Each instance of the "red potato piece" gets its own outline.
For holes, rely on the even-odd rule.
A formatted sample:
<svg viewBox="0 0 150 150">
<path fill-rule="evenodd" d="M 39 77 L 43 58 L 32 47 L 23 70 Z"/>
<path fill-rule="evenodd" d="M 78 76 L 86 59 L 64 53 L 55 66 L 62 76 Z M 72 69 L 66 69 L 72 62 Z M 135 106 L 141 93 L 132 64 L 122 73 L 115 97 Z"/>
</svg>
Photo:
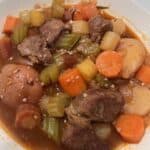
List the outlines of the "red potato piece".
<svg viewBox="0 0 150 150">
<path fill-rule="evenodd" d="M 24 102 L 28 102 L 33 104 L 37 104 L 42 95 L 43 92 L 42 87 L 38 78 L 38 73 L 32 68 L 28 66 L 22 65 L 10 64 L 3 66 L 0 76 L 0 95 L 1 101 L 12 108 L 17 108 L 20 104 Z"/>
<path fill-rule="evenodd" d="M 17 128 L 32 129 L 39 125 L 41 120 L 41 115 L 39 110 L 38 107 L 35 106 L 31 104 L 22 104 L 18 107 L 15 120 L 15 125 Z"/>
<path fill-rule="evenodd" d="M 124 38 L 120 40 L 120 43 L 117 50 L 119 52 L 123 55 L 123 67 L 121 75 L 122 77 L 127 79 L 133 76 L 134 76 L 135 73 L 140 67 L 144 62 L 146 56 L 146 52 L 145 48 L 140 41 L 136 40 L 137 39 L 128 38 Z"/>
</svg>

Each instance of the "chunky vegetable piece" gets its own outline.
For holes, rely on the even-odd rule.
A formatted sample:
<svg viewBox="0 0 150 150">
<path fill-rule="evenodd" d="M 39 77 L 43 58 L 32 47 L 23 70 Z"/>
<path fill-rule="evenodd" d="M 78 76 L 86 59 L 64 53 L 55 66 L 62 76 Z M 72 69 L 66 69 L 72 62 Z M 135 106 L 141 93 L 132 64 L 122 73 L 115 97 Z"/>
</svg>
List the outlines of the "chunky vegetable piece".
<svg viewBox="0 0 150 150">
<path fill-rule="evenodd" d="M 43 97 L 40 102 L 40 105 L 41 109 L 48 113 L 49 116 L 54 117 L 63 117 L 64 115 L 64 111 L 66 106 L 68 106 L 70 102 L 69 97 L 68 95 L 61 93 L 59 93 L 59 94 L 52 97 L 53 96 L 49 97 Z"/>
<path fill-rule="evenodd" d="M 95 16 L 98 15 L 98 9 L 96 8 L 96 4 L 94 3 L 81 3 L 83 4 L 79 4 L 75 5 L 76 12 L 74 14 L 74 20 L 89 20 L 90 18 Z"/>
<path fill-rule="evenodd" d="M 26 25 L 22 23 L 18 25 L 17 25 L 13 32 L 12 37 L 13 42 L 17 45 L 18 44 L 22 42 L 26 37 L 27 35 L 28 29 L 27 25 Z"/>
<path fill-rule="evenodd" d="M 33 68 L 29 66 L 25 65 L 13 64 L 6 64 L 2 69 L 0 75 L 0 88 L 1 102 L 8 106 L 9 107 L 15 110 L 18 106 L 24 102 L 27 102 L 34 105 L 38 104 L 38 103 L 40 99 L 43 94 L 43 89 L 39 80 L 39 75 L 37 71 Z"/>
<path fill-rule="evenodd" d="M 114 51 L 106 51 L 102 53 L 97 57 L 96 62 L 96 66 L 99 72 L 103 75 L 107 77 L 117 77 L 121 71 L 122 67 L 122 58 L 120 54 Z"/>
<path fill-rule="evenodd" d="M 107 32 L 106 32 L 101 42 L 100 47 L 102 50 L 115 50 L 117 46 L 118 45 L 120 40 L 120 37 L 117 33 L 109 31 Z"/>
<path fill-rule="evenodd" d="M 64 10 L 63 2 L 65 1 L 61 0 L 54 0 L 52 4 L 52 8 L 51 6 L 52 10 L 52 17 L 57 18 L 62 18 L 64 14 L 65 8 Z"/>
<path fill-rule="evenodd" d="M 141 42 L 135 39 L 129 38 L 124 38 L 120 40 L 120 43 L 117 49 L 119 53 L 120 52 L 122 54 L 123 58 L 123 66 L 121 74 L 122 77 L 127 79 L 128 78 L 132 77 L 139 68 L 143 63 L 146 55 L 144 46 L 143 45 Z"/>
<path fill-rule="evenodd" d="M 10 38 L 8 37 L 2 37 L 0 40 L 0 57 L 4 62 L 6 60 L 11 56 L 13 48 L 12 47 L 12 42 Z"/>
<path fill-rule="evenodd" d="M 96 134 L 100 139 L 105 140 L 106 140 L 110 137 L 111 133 L 111 126 L 109 124 L 99 123 L 94 126 L 94 127 Z"/>
<path fill-rule="evenodd" d="M 4 33 L 12 33 L 16 26 L 20 21 L 18 17 L 11 16 L 7 16 L 7 18 L 6 18 L 3 30 Z"/>
<path fill-rule="evenodd" d="M 42 11 L 38 9 L 33 9 L 32 11 L 31 9 L 30 16 L 31 22 L 31 26 L 36 27 L 40 27 L 45 21 L 45 17 L 43 11 Z"/>
<path fill-rule="evenodd" d="M 43 83 L 47 85 L 48 84 L 52 82 L 52 83 L 57 81 L 59 74 L 59 68 L 56 64 L 52 64 L 50 65 L 44 69 L 42 71 L 40 75 L 40 79 Z"/>
<path fill-rule="evenodd" d="M 63 72 L 59 77 L 59 82 L 61 86 L 65 92 L 72 96 L 76 96 L 80 94 L 86 89 L 86 85 L 79 71 L 77 70 L 79 69 L 74 68 L 73 69 L 69 69 Z"/>
<path fill-rule="evenodd" d="M 85 80 L 88 81 L 92 80 L 92 78 L 96 75 L 97 71 L 97 69 L 95 65 L 91 59 L 88 58 L 84 60 L 79 64 L 77 65 L 77 69 L 78 69 Z"/>
<path fill-rule="evenodd" d="M 126 102 L 125 109 L 124 107 L 126 113 L 134 114 L 143 115 L 143 116 L 149 113 L 150 111 L 150 89 L 146 88 L 148 87 L 137 86 L 132 89 L 132 94 L 133 96 L 131 101 L 127 103 Z"/>
<path fill-rule="evenodd" d="M 31 21 L 30 16 L 30 11 L 28 10 L 23 10 L 25 11 L 21 11 L 19 15 L 21 20 L 24 24 L 30 25 Z"/>
<path fill-rule="evenodd" d="M 80 39 L 80 35 L 75 33 L 71 33 L 73 34 L 66 34 L 60 37 L 56 43 L 56 45 L 55 46 L 60 49 L 64 49 L 71 50 L 74 46 L 79 40 Z"/>
<path fill-rule="evenodd" d="M 55 141 L 57 143 L 61 142 L 60 141 L 60 123 L 59 119 L 55 118 L 47 117 L 45 117 L 43 121 L 42 128 L 44 132 L 48 135 L 48 137 Z"/>
<path fill-rule="evenodd" d="M 139 70 L 136 75 L 136 78 L 142 82 L 148 84 L 150 84 L 150 66 L 146 65 L 143 65 Z"/>
<path fill-rule="evenodd" d="M 113 28 L 113 32 L 120 34 L 118 35 L 123 35 L 124 34 L 126 30 L 126 26 L 122 19 L 118 18 L 113 20 L 112 19 Z"/>
<path fill-rule="evenodd" d="M 144 134 L 145 129 L 144 120 L 141 116 L 137 115 L 131 115 L 127 114 L 125 115 L 121 115 L 116 122 L 115 126 L 117 131 L 122 137 L 122 138 L 128 142 L 134 143 L 138 143 L 142 138 Z"/>
<path fill-rule="evenodd" d="M 89 33 L 89 29 L 88 22 L 81 20 L 77 20 L 79 21 L 73 21 L 72 26 L 72 32 L 74 33 L 87 34 Z"/>
</svg>

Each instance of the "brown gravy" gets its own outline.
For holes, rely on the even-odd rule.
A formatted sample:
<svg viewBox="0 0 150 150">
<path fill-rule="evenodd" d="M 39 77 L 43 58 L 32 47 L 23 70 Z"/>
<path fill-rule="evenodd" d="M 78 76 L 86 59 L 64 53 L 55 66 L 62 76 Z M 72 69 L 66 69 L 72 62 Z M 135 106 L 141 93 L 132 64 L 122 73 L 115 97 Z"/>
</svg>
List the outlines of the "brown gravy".
<svg viewBox="0 0 150 150">
<path fill-rule="evenodd" d="M 57 146 L 53 141 L 49 139 L 45 133 L 40 129 L 39 128 L 29 131 L 28 130 L 16 129 L 14 125 L 15 112 L 2 103 L 0 101 L 0 124 L 4 129 L 8 135 L 13 138 L 16 142 L 21 144 L 25 149 L 32 150 L 64 150 L 61 146 Z M 123 142 L 120 137 L 116 133 L 114 129 L 112 132 L 112 134 L 108 140 L 108 142 L 112 147 L 116 147 L 117 146 Z"/>
<path fill-rule="evenodd" d="M 55 146 L 57 145 L 49 139 L 45 133 L 38 128 L 30 131 L 26 130 L 18 129 L 15 128 L 14 124 L 15 112 L 9 108 L 5 105 L 1 103 L 0 104 L 0 119 L 1 125 L 8 134 L 9 135 L 19 143 L 27 149 L 38 150 L 62 150 L 59 146 Z"/>
</svg>

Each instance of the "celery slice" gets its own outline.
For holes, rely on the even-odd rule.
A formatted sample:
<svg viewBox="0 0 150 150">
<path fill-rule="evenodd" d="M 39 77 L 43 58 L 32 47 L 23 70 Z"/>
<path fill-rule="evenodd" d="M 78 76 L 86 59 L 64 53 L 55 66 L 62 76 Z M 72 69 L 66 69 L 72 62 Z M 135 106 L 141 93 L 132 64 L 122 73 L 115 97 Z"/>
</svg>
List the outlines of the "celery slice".
<svg viewBox="0 0 150 150">
<path fill-rule="evenodd" d="M 47 85 L 48 84 L 51 82 L 56 82 L 58 78 L 59 72 L 59 68 L 56 64 L 52 64 L 42 70 L 42 71 L 40 75 L 40 79 L 43 83 Z"/>
<path fill-rule="evenodd" d="M 28 26 L 22 23 L 18 25 L 15 29 L 12 35 L 12 39 L 15 44 L 18 44 L 22 42 L 25 38 L 26 36 L 27 38 Z"/>
<path fill-rule="evenodd" d="M 56 46 L 58 49 L 62 49 L 71 50 L 79 40 L 80 39 L 80 35 L 75 33 L 71 33 L 73 34 L 65 34 L 59 38 L 57 42 L 56 41 Z"/>
<path fill-rule="evenodd" d="M 59 119 L 55 118 L 47 117 L 45 117 L 43 121 L 42 128 L 45 133 L 47 133 L 48 137 L 55 141 L 57 143 L 61 142 L 60 141 L 60 123 Z"/>
</svg>

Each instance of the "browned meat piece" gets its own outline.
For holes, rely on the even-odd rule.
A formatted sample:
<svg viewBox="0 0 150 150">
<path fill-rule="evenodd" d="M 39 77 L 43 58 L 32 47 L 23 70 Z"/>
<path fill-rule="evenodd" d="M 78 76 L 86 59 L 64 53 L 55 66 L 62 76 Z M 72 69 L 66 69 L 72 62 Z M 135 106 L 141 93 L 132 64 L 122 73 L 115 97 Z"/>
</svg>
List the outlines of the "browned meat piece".
<svg viewBox="0 0 150 150">
<path fill-rule="evenodd" d="M 18 128 L 28 129 L 32 129 L 39 125 L 41 120 L 41 117 L 40 110 L 38 109 L 39 108 L 31 104 L 21 104 L 18 108 L 16 114 L 15 122 L 15 126 Z"/>
<path fill-rule="evenodd" d="M 67 68 L 73 67 L 76 63 L 77 65 L 78 59 L 76 54 L 69 54 L 67 53 L 63 55 L 64 63 L 64 67 Z"/>
<path fill-rule="evenodd" d="M 46 40 L 48 44 L 49 45 L 50 45 L 58 38 L 60 34 L 63 30 L 65 28 L 65 24 L 61 21 L 63 20 L 56 19 L 52 19 L 52 20 L 45 23 L 40 29 L 40 31 L 43 36 L 43 38 L 44 36 Z"/>
<path fill-rule="evenodd" d="M 108 20 L 105 19 L 100 16 L 96 16 L 92 18 L 89 20 L 89 27 L 91 40 L 95 42 L 99 43 L 105 33 L 106 32 L 112 30 L 112 23 Z"/>
<path fill-rule="evenodd" d="M 31 103 L 33 104 L 37 104 L 43 93 L 43 90 L 41 84 L 39 80 L 38 73 L 32 68 L 28 66 L 22 65 L 10 64 L 8 64 L 3 67 L 1 72 L 0 75 L 0 98 L 2 102 L 9 106 L 13 108 L 16 108 L 21 104 L 25 102 Z"/>
<path fill-rule="evenodd" d="M 68 114 L 68 117 L 67 115 L 69 122 L 70 122 L 75 125 L 77 125 L 81 127 L 90 127 L 90 120 L 89 119 L 84 117 L 84 116 L 79 115 L 81 114 L 77 114 L 77 112 L 71 104 L 69 108 L 70 109 L 66 109 L 66 114 Z"/>
<path fill-rule="evenodd" d="M 38 35 L 34 35 L 36 36 L 32 36 L 25 39 L 22 43 L 18 45 L 18 50 L 22 56 L 25 56 L 29 58 L 34 64 L 38 64 L 41 63 L 46 65 L 50 63 L 51 59 L 51 54 L 49 50 L 49 49 L 46 48 L 46 43 L 43 38 L 42 38 Z"/>
<path fill-rule="evenodd" d="M 65 9 L 64 16 L 63 17 L 64 21 L 69 21 L 73 19 L 73 16 L 76 10 L 75 8 L 70 8 L 66 10 Z"/>
<path fill-rule="evenodd" d="M 117 79 L 112 79 L 111 82 L 113 83 L 117 86 L 119 86 L 127 84 L 129 81 L 130 80 L 119 78 L 115 78 Z"/>
<path fill-rule="evenodd" d="M 123 107 L 124 103 L 124 101 L 122 95 L 118 92 L 105 89 L 91 89 L 89 90 L 88 90 L 84 93 L 76 98 L 69 107 L 68 109 L 70 109 L 74 108 L 74 114 L 81 116 L 83 116 L 88 119 L 92 121 L 105 122 L 112 122 L 117 116 L 121 111 Z M 70 116 L 71 114 L 69 113 L 66 115 Z M 68 111 L 71 112 L 73 111 Z M 68 112 L 67 110 L 66 112 Z"/>
<path fill-rule="evenodd" d="M 67 124 L 64 130 L 62 138 L 62 142 L 64 146 L 70 150 L 109 150 L 109 148 L 106 144 L 102 144 L 102 143 L 96 135 L 94 131 L 92 129 L 86 128 L 81 128 L 76 126 L 70 125 L 72 124 Z"/>
<path fill-rule="evenodd" d="M 37 28 L 30 28 L 28 31 L 28 36 L 33 36 L 41 34 L 40 33 L 39 29 Z"/>
</svg>

